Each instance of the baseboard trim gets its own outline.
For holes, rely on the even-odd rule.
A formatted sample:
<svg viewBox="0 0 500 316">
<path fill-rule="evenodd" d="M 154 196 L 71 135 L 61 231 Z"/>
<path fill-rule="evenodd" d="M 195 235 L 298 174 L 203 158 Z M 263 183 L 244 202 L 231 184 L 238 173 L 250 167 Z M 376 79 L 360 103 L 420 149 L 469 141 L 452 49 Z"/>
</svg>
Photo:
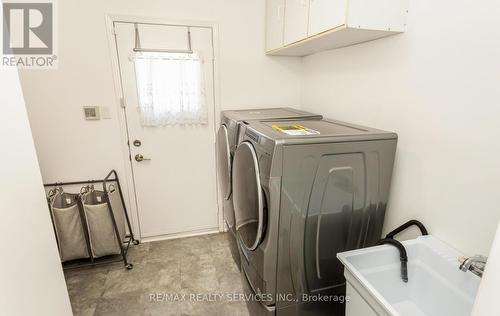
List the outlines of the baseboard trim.
<svg viewBox="0 0 500 316">
<path fill-rule="evenodd" d="M 198 236 L 211 234 L 220 233 L 219 228 L 217 227 L 212 227 L 214 228 L 203 229 L 184 232 L 169 234 L 154 236 L 147 237 L 143 237 L 141 238 L 141 242 L 149 242 L 165 240 L 182 238 Z"/>
</svg>

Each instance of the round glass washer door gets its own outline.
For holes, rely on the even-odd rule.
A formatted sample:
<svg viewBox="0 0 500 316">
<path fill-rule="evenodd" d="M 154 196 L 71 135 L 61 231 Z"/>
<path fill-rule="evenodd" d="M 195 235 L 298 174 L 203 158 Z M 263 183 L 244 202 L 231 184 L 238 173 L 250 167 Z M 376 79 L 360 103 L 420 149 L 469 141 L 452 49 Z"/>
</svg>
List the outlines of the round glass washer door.
<svg viewBox="0 0 500 316">
<path fill-rule="evenodd" d="M 236 227 L 239 237 L 246 248 L 250 250 L 255 250 L 258 246 L 263 238 L 264 224 L 264 205 L 263 194 L 261 186 L 259 169 L 257 155 L 254 148 L 250 142 L 243 142 L 238 147 L 235 153 L 233 161 L 233 201 L 235 213 Z"/>
<path fill-rule="evenodd" d="M 223 199 L 228 200 L 231 194 L 231 158 L 229 144 L 227 127 L 225 125 L 221 125 L 218 131 L 217 136 L 217 170 L 220 188 Z"/>
</svg>

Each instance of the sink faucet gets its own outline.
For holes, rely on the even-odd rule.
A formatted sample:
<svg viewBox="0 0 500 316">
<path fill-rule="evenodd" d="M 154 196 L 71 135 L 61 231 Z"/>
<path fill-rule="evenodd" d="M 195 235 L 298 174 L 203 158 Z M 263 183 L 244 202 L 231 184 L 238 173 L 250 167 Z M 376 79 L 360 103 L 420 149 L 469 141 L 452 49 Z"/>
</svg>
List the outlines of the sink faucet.
<svg viewBox="0 0 500 316">
<path fill-rule="evenodd" d="M 463 263 L 460 264 L 459 269 L 464 272 L 470 271 L 476 275 L 480 277 L 483 275 L 487 260 L 487 257 L 482 255 L 476 255 L 468 258 L 464 258 L 462 257 L 458 259 Z"/>
</svg>

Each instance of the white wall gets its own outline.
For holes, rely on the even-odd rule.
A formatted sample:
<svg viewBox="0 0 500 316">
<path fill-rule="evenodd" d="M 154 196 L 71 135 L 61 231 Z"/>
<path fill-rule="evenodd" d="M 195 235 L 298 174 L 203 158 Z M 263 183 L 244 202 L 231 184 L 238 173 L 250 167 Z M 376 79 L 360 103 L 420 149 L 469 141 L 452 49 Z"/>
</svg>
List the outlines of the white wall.
<svg viewBox="0 0 500 316">
<path fill-rule="evenodd" d="M 483 276 L 473 309 L 471 316 L 481 316 L 498 315 L 498 294 L 500 287 L 500 226 L 499 224 L 496 234 L 489 256 L 486 270 Z"/>
<path fill-rule="evenodd" d="M 309 56 L 303 60 L 303 88 L 302 105 L 303 109 L 322 113 L 333 118 L 394 131 L 400 134 L 390 202 L 388 209 L 385 232 L 414 217 L 426 224 L 430 232 L 468 254 L 488 253 L 500 215 L 500 170 L 499 166 L 500 144 L 500 93 L 498 77 L 500 73 L 500 29 L 498 23 L 500 8 L 497 1 L 411 0 L 407 32 L 401 35 Z"/>
<path fill-rule="evenodd" d="M 219 57 L 218 65 L 220 88 L 219 102 L 222 109 L 263 106 L 291 105 L 300 103 L 300 59 L 268 57 L 264 55 L 264 36 L 265 12 L 264 0 L 253 1 L 241 0 L 224 1 L 220 0 L 149 0 L 139 1 L 107 0 L 66 0 L 58 2 L 59 30 L 59 69 L 49 71 L 21 71 L 21 78 L 44 182 L 102 178 L 109 169 L 114 168 L 123 176 L 125 169 L 118 118 L 118 105 L 114 89 L 110 55 L 106 33 L 105 14 L 135 15 L 168 18 L 176 20 L 195 20 L 214 21 L 219 24 Z M 97 121 L 83 121 L 82 106 L 98 105 L 111 107 L 113 119 Z"/>
<path fill-rule="evenodd" d="M 16 316 L 34 315 L 49 316 L 72 315 L 71 308 L 52 226 L 44 195 L 42 180 L 17 72 L 15 69 L 0 69 L 1 102 L 0 111 L 0 129 L 2 152 L 0 156 L 0 206 L 2 217 L 0 221 L 0 230 L 3 236 L 0 245 L 0 314 Z"/>
</svg>

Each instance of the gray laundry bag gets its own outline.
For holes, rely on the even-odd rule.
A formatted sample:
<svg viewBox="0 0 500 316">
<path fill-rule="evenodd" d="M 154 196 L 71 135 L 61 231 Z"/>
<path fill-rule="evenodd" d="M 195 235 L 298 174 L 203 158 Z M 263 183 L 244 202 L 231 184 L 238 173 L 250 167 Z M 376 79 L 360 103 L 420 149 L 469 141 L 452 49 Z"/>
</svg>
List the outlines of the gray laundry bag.
<svg viewBox="0 0 500 316">
<path fill-rule="evenodd" d="M 121 246 L 125 236 L 125 219 L 124 210 L 118 190 L 111 189 L 108 195 L 109 199 L 120 237 L 119 241 L 117 240 L 105 194 L 103 191 L 92 190 L 82 195 L 82 201 L 88 230 L 92 253 L 95 258 L 110 255 L 121 254 Z"/>
<path fill-rule="evenodd" d="M 50 199 L 50 209 L 53 218 L 55 231 L 59 246 L 59 253 L 62 262 L 84 258 L 89 258 L 89 253 L 85 236 L 84 228 L 82 221 L 78 199 L 78 194 L 72 194 L 59 191 Z"/>
</svg>

